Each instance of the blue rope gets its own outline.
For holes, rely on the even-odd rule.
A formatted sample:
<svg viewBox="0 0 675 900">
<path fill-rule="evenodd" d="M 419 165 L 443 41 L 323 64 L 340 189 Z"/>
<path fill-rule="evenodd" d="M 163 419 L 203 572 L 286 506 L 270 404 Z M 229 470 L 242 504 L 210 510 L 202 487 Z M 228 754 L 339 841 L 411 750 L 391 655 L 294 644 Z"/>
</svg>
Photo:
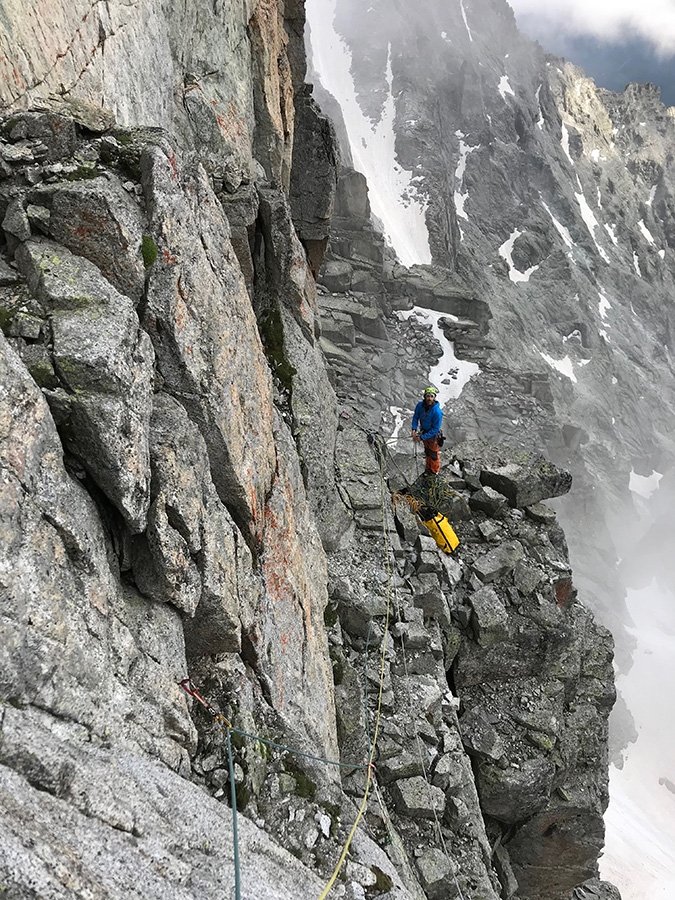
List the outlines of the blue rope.
<svg viewBox="0 0 675 900">
<path fill-rule="evenodd" d="M 235 900 L 241 900 L 240 867 L 238 838 L 237 815 L 237 803 L 232 750 L 231 741 L 230 728 L 226 729 L 227 737 L 227 741 L 229 772 L 231 796 L 234 861 L 235 887 Z"/>
<path fill-rule="evenodd" d="M 371 767 L 369 765 L 345 763 L 323 758 L 301 751 L 295 749 L 261 737 L 257 735 L 251 734 L 232 727 L 228 730 L 228 739 L 230 730 L 231 731 L 242 736 L 250 738 L 281 750 L 319 762 L 338 767 L 346 768 L 354 770 L 366 770 Z"/>
</svg>

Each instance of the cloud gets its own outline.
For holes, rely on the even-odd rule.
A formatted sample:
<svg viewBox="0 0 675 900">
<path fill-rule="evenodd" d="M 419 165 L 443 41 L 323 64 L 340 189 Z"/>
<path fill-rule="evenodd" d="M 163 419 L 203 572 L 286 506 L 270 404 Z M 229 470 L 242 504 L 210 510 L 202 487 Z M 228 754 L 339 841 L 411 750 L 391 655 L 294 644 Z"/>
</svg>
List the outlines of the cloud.
<svg viewBox="0 0 675 900">
<path fill-rule="evenodd" d="M 558 32 L 562 30 L 574 35 L 589 35 L 611 41 L 640 37 L 653 44 L 657 51 L 664 55 L 675 54 L 675 3 L 671 0 L 579 0 L 546 0 L 545 4 L 540 0 L 508 0 L 517 17 L 526 17 L 532 21 L 536 20 L 539 28 Z"/>
</svg>

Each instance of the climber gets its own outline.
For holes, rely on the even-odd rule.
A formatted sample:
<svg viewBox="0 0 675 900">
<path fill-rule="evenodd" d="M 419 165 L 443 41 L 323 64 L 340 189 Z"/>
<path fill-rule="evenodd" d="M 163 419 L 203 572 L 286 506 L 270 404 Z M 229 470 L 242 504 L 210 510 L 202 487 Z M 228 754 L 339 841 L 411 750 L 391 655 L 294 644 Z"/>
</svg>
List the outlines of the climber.
<svg viewBox="0 0 675 900">
<path fill-rule="evenodd" d="M 441 430 L 443 415 L 441 407 L 436 398 L 438 392 L 435 387 L 431 386 L 425 389 L 423 398 L 416 406 L 412 421 L 412 438 L 415 443 L 424 442 L 426 465 L 424 474 L 428 476 L 440 473 L 440 444 L 442 440 Z"/>
</svg>

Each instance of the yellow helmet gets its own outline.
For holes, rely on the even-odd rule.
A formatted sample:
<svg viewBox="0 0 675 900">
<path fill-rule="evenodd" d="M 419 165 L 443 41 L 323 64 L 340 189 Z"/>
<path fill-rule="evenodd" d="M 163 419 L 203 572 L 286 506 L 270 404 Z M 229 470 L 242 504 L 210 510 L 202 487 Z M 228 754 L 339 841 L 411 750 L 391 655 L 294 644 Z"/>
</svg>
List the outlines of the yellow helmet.
<svg viewBox="0 0 675 900">
<path fill-rule="evenodd" d="M 424 391 L 424 396 L 430 395 L 437 396 L 438 392 L 438 390 L 433 386 L 428 386 Z"/>
</svg>

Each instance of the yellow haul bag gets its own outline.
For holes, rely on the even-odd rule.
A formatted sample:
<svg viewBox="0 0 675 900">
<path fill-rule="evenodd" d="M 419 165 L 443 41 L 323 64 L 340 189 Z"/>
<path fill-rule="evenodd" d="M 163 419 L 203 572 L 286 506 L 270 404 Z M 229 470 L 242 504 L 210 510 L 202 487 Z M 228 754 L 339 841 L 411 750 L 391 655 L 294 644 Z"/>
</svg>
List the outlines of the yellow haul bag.
<svg viewBox="0 0 675 900">
<path fill-rule="evenodd" d="M 423 520 L 423 524 L 427 528 L 439 547 L 446 553 L 451 553 L 459 544 L 459 540 L 451 525 L 447 518 L 439 513 L 427 520 Z"/>
</svg>

